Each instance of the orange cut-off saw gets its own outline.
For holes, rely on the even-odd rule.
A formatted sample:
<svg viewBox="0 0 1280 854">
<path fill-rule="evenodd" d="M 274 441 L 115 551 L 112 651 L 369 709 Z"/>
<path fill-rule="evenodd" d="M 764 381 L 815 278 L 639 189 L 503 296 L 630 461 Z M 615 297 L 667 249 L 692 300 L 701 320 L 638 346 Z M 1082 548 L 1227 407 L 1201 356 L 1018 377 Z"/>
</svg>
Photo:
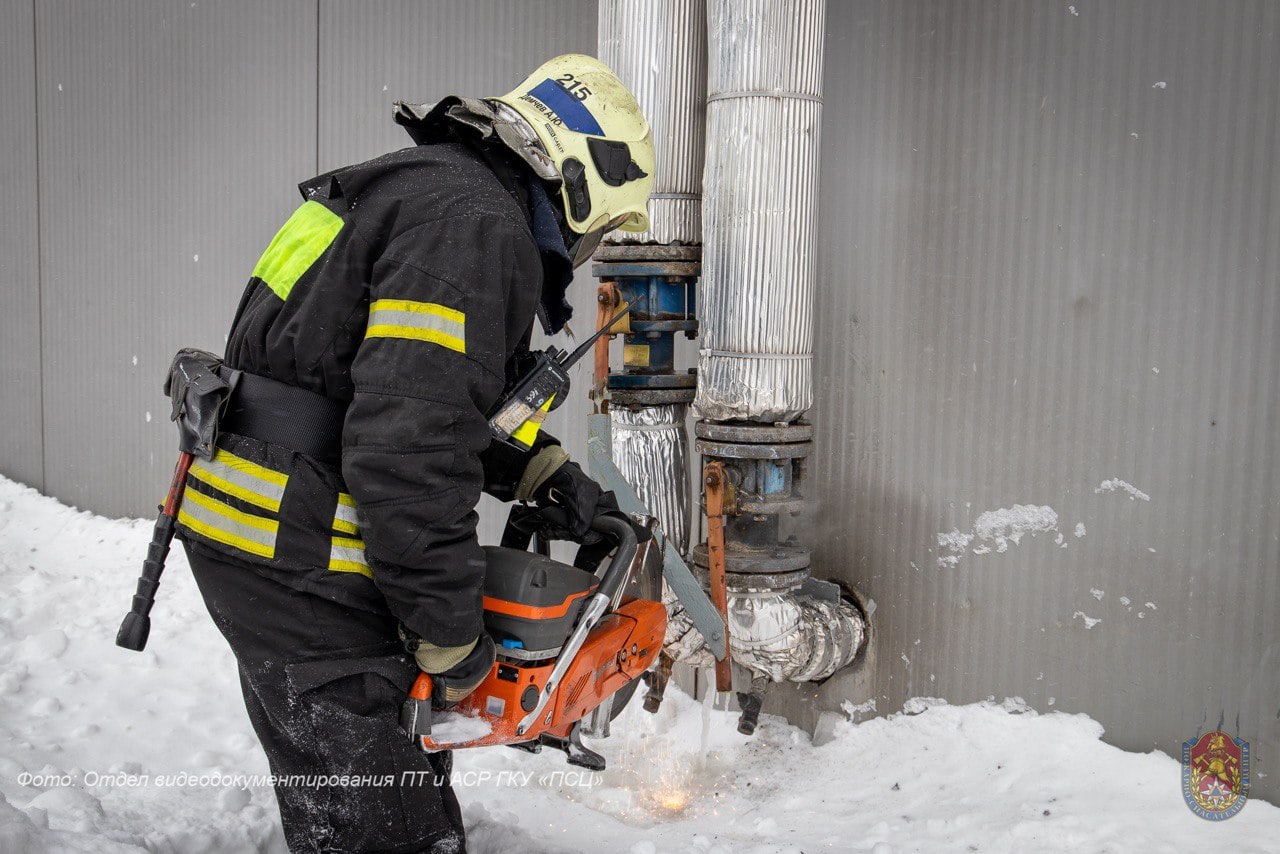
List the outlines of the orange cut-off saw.
<svg viewBox="0 0 1280 854">
<path fill-rule="evenodd" d="M 609 720 L 621 710 L 661 651 L 666 627 L 666 610 L 660 602 L 628 595 L 638 548 L 637 536 L 632 524 L 616 515 L 602 515 L 593 520 L 592 528 L 614 551 L 601 575 L 547 556 L 509 547 L 485 547 L 487 565 L 484 586 L 484 624 L 497 649 L 497 660 L 485 680 L 466 698 L 446 711 L 433 708 L 431 676 L 420 673 L 401 711 L 401 725 L 424 752 L 501 745 L 539 752 L 544 745 L 564 750 L 570 763 L 602 771 L 605 759 L 582 745 L 582 734 L 606 736 Z"/>
</svg>

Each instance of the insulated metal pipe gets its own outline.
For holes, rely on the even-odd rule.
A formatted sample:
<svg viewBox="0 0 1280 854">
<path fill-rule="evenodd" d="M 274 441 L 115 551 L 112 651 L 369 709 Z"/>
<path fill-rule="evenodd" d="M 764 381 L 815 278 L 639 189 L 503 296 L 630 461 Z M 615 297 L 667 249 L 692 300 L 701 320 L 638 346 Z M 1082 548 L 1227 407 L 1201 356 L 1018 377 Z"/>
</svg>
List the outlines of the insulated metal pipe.
<svg viewBox="0 0 1280 854">
<path fill-rule="evenodd" d="M 707 150 L 704 182 L 703 325 L 695 412 L 703 419 L 790 422 L 800 417 L 812 406 L 813 294 L 816 271 L 815 239 L 825 6 L 823 0 L 708 0 L 708 61 Z"/>
<path fill-rule="evenodd" d="M 805 460 L 812 454 L 812 428 L 801 420 L 812 405 L 813 307 L 825 0 L 708 0 L 708 144 L 705 172 L 703 277 L 700 310 L 702 333 L 695 401 L 697 449 L 709 466 L 720 466 L 733 490 L 723 509 L 728 590 L 727 612 L 733 661 L 751 672 L 751 690 L 741 694 L 743 731 L 752 730 L 766 680 L 803 682 L 827 677 L 854 659 L 865 637 L 865 620 L 830 584 L 810 580 L 810 550 L 785 530 L 785 520 L 804 511 Z M 693 660 L 707 657 L 676 619 L 667 628 L 674 651 Z M 692 552 L 696 564 L 711 569 L 711 545 L 703 543 Z M 826 598 L 804 593 L 825 584 Z"/>
<path fill-rule="evenodd" d="M 700 244 L 702 240 L 702 185 L 705 144 L 706 48 L 706 0 L 600 0 L 598 24 L 599 56 L 631 90 L 652 128 L 656 161 L 655 185 L 649 201 L 650 231 L 640 234 L 614 231 L 604 239 L 606 243 Z"/>
</svg>

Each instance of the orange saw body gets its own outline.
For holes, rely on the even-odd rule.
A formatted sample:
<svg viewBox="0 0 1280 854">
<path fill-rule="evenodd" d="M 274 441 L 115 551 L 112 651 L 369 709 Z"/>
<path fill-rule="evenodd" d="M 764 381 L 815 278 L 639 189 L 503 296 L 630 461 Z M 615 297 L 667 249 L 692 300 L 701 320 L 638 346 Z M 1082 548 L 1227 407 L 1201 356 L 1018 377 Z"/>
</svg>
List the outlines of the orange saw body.
<svg viewBox="0 0 1280 854">
<path fill-rule="evenodd" d="M 420 673 L 402 711 L 402 726 L 424 752 L 499 745 L 519 747 L 537 753 L 545 744 L 565 750 L 572 764 L 603 769 L 603 759 L 580 744 L 584 720 L 598 710 L 604 713 L 604 731 L 589 734 L 605 735 L 614 697 L 623 691 L 627 700 L 637 681 L 658 659 L 666 629 L 666 610 L 660 602 L 622 595 L 630 580 L 636 549 L 635 535 L 628 524 L 616 519 L 596 520 L 604 535 L 616 537 L 617 549 L 602 577 L 538 554 L 488 546 L 483 621 L 498 650 L 497 660 L 485 680 L 465 699 L 445 711 L 432 708 L 432 679 Z"/>
</svg>

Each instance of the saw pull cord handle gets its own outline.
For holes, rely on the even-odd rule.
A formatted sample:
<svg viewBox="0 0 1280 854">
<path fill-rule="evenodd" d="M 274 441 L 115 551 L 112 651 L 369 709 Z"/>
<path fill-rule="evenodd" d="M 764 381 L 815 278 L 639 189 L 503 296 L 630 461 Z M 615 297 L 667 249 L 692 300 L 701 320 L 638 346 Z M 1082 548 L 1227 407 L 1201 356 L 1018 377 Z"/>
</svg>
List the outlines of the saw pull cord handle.
<svg viewBox="0 0 1280 854">
<path fill-rule="evenodd" d="M 181 452 L 177 461 L 167 496 L 156 522 L 130 610 L 123 619 L 116 638 L 117 646 L 135 651 L 143 651 L 149 638 L 150 625 L 149 613 L 155 603 L 155 597 L 174 535 L 177 515 L 185 489 L 188 472 L 193 460 L 193 454 Z"/>
</svg>

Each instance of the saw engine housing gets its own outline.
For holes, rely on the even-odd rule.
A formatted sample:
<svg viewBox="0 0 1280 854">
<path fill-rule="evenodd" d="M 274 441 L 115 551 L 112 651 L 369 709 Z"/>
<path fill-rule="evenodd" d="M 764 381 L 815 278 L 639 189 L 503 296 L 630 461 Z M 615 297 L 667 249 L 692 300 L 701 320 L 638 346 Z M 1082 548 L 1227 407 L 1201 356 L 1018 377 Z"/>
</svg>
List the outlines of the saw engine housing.
<svg viewBox="0 0 1280 854">
<path fill-rule="evenodd" d="M 622 541 L 602 577 L 543 555 L 511 548 L 485 547 L 487 565 L 484 589 L 484 625 L 499 652 L 490 673 L 472 694 L 446 711 L 430 710 L 431 680 L 425 673 L 418 677 L 401 718 L 406 730 L 424 752 L 506 744 L 536 751 L 545 743 L 565 749 L 573 763 L 576 753 L 595 756 L 581 747 L 577 730 L 582 719 L 653 666 L 661 650 L 666 627 L 666 610 L 660 602 L 624 595 L 637 547 L 633 533 L 629 543 Z M 535 719 L 529 720 L 560 665 L 562 672 Z"/>
</svg>

